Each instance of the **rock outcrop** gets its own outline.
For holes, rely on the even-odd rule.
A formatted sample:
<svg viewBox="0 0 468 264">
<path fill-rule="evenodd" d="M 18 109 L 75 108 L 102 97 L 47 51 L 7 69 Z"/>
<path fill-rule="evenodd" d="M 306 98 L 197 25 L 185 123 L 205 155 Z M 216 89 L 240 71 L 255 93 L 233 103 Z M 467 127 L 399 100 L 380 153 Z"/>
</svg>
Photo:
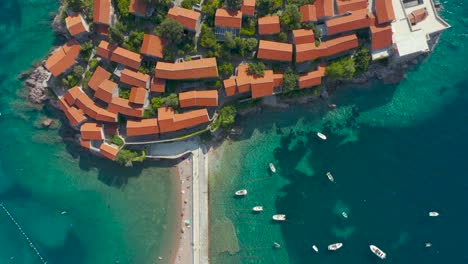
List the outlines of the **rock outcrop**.
<svg viewBox="0 0 468 264">
<path fill-rule="evenodd" d="M 28 98 L 32 103 L 40 104 L 44 102 L 50 98 L 47 94 L 47 82 L 50 78 L 50 74 L 44 67 L 40 66 L 33 71 L 25 81 L 25 86 L 29 89 Z"/>
</svg>

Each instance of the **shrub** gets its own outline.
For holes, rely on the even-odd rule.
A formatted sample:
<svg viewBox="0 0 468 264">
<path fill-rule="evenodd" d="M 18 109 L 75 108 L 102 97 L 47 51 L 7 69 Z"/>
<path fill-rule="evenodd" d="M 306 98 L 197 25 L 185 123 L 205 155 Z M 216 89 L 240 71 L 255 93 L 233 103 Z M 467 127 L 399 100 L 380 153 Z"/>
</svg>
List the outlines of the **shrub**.
<svg viewBox="0 0 468 264">
<path fill-rule="evenodd" d="M 123 89 L 119 88 L 119 97 L 126 99 L 129 99 L 131 91 L 132 90 L 127 89 Z"/>
<path fill-rule="evenodd" d="M 95 70 L 99 64 L 99 61 L 95 58 L 92 59 L 88 62 L 90 63 L 88 63 L 91 70 Z"/>
<path fill-rule="evenodd" d="M 157 34 L 163 38 L 171 44 L 177 45 L 178 44 L 182 41 L 184 34 L 184 29 L 182 25 L 178 22 L 170 18 L 166 18 L 158 27 L 156 30 Z"/>
<path fill-rule="evenodd" d="M 109 138 L 110 142 L 120 147 L 122 147 L 124 145 L 124 141 L 123 140 L 120 136 L 116 135 L 114 135 Z"/>
<path fill-rule="evenodd" d="M 155 97 L 151 99 L 151 104 L 153 109 L 157 109 L 161 107 L 162 107 L 164 102 L 162 97 Z"/>
<path fill-rule="evenodd" d="M 118 14 L 123 18 L 127 17 L 129 14 L 129 12 L 130 0 L 116 0 L 117 4 L 117 6 Z"/>
<path fill-rule="evenodd" d="M 232 63 L 230 63 L 226 62 L 226 63 L 221 64 L 218 69 L 221 74 L 222 75 L 226 77 L 227 77 L 231 76 L 234 72 L 234 67 Z"/>
<path fill-rule="evenodd" d="M 251 74 L 261 76 L 265 75 L 264 74 L 264 72 L 266 68 L 265 64 L 264 64 L 261 62 L 252 62 L 254 63 L 250 63 L 248 67 L 248 73 Z"/>
<path fill-rule="evenodd" d="M 356 70 L 353 58 L 349 57 L 345 57 L 332 62 L 326 69 L 326 76 L 330 78 L 332 80 L 342 79 L 346 80 L 351 79 L 354 75 L 356 71 Z"/>
<path fill-rule="evenodd" d="M 145 159 L 146 155 L 146 154 L 143 150 L 141 154 L 141 155 L 136 151 L 125 149 L 121 149 L 117 155 L 116 158 L 116 162 L 127 167 L 133 166 L 133 162 L 141 162 Z"/>
<path fill-rule="evenodd" d="M 226 105 L 221 108 L 219 112 L 218 119 L 219 125 L 224 129 L 229 129 L 233 125 L 235 121 L 235 117 L 237 113 L 237 112 L 236 108 L 232 105 Z"/>
<path fill-rule="evenodd" d="M 251 18 L 247 18 L 245 24 L 244 22 L 240 31 L 240 34 L 245 35 L 250 37 L 255 36 L 256 30 L 256 23 L 255 19 Z"/>
<path fill-rule="evenodd" d="M 282 27 L 288 30 L 291 30 L 296 29 L 300 27 L 301 13 L 300 14 L 299 9 L 296 5 L 288 4 L 287 4 L 282 14 L 281 15 L 280 20 Z"/>
<path fill-rule="evenodd" d="M 239 10 L 241 6 L 242 2 L 242 0 L 225 0 L 225 5 L 228 10 Z"/>
<path fill-rule="evenodd" d="M 369 65 L 371 61 L 371 56 L 370 51 L 365 48 L 361 46 L 356 52 L 353 57 L 356 70 L 355 72 L 355 76 L 358 76 L 364 73 L 368 70 Z"/>
<path fill-rule="evenodd" d="M 284 73 L 282 86 L 283 92 L 287 93 L 297 88 L 298 75 L 290 68 L 288 68 Z"/>
<path fill-rule="evenodd" d="M 82 66 L 78 65 L 77 65 L 76 66 L 75 65 L 73 69 L 73 73 L 78 79 L 82 79 L 81 78 L 84 73 L 84 68 Z"/>
<path fill-rule="evenodd" d="M 183 0 L 181 4 L 182 7 L 188 9 L 192 9 L 192 8 L 194 5 L 199 3 L 199 1 L 197 0 Z"/>
</svg>

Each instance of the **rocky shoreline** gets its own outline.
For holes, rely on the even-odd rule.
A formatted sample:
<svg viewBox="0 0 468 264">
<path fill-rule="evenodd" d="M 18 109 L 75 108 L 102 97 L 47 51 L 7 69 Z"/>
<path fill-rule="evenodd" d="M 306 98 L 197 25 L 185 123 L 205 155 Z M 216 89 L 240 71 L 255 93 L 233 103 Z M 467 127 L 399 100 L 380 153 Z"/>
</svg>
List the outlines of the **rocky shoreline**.
<svg viewBox="0 0 468 264">
<path fill-rule="evenodd" d="M 38 66 L 38 67 L 34 69 L 31 73 L 28 73 L 28 78 L 24 81 L 24 85 L 28 90 L 28 97 L 27 97 L 29 101 L 35 104 L 42 104 L 50 98 L 48 94 L 48 86 L 47 82 L 50 78 L 51 74 L 42 66 Z M 24 75 L 23 73 L 20 77 Z"/>
</svg>

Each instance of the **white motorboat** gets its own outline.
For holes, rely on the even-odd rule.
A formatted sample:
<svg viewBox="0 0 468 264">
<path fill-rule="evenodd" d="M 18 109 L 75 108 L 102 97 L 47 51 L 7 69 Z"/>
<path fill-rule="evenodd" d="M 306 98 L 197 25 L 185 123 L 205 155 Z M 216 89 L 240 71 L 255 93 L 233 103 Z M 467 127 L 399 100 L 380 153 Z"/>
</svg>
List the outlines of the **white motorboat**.
<svg viewBox="0 0 468 264">
<path fill-rule="evenodd" d="M 315 245 L 312 246 L 312 247 L 314 251 L 318 253 L 319 251 L 317 246 Z"/>
<path fill-rule="evenodd" d="M 317 132 L 317 135 L 320 139 L 325 140 L 327 139 L 327 136 L 324 134 L 320 132 Z"/>
<path fill-rule="evenodd" d="M 428 242 L 426 243 L 425 244 L 426 249 L 427 248 L 432 247 L 432 243 Z"/>
<path fill-rule="evenodd" d="M 62 210 L 61 215 L 65 215 L 69 213 L 67 211 L 63 211 Z"/>
<path fill-rule="evenodd" d="M 273 163 L 269 163 L 269 166 L 272 173 L 276 173 L 276 169 Z"/>
<path fill-rule="evenodd" d="M 345 218 L 348 218 L 348 216 L 346 212 L 342 212 L 342 216 Z"/>
<path fill-rule="evenodd" d="M 386 253 L 384 252 L 376 246 L 374 245 L 370 245 L 370 250 L 377 256 L 381 259 L 385 259 L 386 257 Z"/>
<path fill-rule="evenodd" d="M 276 221 L 285 221 L 286 219 L 286 215 L 284 214 L 275 214 L 277 215 L 273 215 L 272 219 Z"/>
<path fill-rule="evenodd" d="M 333 251 L 335 251 L 339 249 L 343 246 L 343 243 L 333 243 L 335 244 L 331 244 L 328 246 L 328 250 Z"/>
<path fill-rule="evenodd" d="M 243 190 L 239 190 L 235 192 L 235 195 L 238 196 L 243 196 L 247 195 L 247 190 L 245 189 L 241 189 Z"/>
<path fill-rule="evenodd" d="M 259 212 L 263 211 L 263 206 L 255 206 L 255 208 L 254 206 L 252 210 L 255 212 Z"/>
<path fill-rule="evenodd" d="M 326 174 L 328 178 L 331 182 L 335 182 L 334 179 L 333 175 L 329 172 L 326 173 Z"/>
<path fill-rule="evenodd" d="M 439 213 L 434 211 L 433 212 L 429 212 L 429 216 L 431 217 L 435 217 L 439 216 Z"/>
<path fill-rule="evenodd" d="M 277 249 L 281 248 L 281 245 L 279 243 L 275 242 L 274 243 L 274 248 L 279 248 Z"/>
</svg>

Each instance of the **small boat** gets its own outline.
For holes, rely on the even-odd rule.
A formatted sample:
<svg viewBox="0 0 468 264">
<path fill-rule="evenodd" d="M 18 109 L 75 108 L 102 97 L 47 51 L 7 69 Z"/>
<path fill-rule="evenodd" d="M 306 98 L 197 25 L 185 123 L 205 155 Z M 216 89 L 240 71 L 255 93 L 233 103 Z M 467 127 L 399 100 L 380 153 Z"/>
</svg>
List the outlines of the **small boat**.
<svg viewBox="0 0 468 264">
<path fill-rule="evenodd" d="M 239 190 L 235 192 L 235 195 L 238 196 L 243 196 L 247 195 L 247 190 L 245 189 L 241 189 L 243 190 Z"/>
<path fill-rule="evenodd" d="M 335 244 L 331 244 L 328 246 L 328 250 L 333 251 L 335 251 L 341 248 L 344 245 L 341 243 L 333 243 Z"/>
<path fill-rule="evenodd" d="M 370 245 L 370 250 L 377 256 L 381 259 L 385 259 L 386 257 L 386 253 L 381 250 L 376 246 L 374 245 Z"/>
<path fill-rule="evenodd" d="M 315 245 L 313 245 L 312 248 L 314 251 L 318 253 L 319 251 L 317 246 Z"/>
<path fill-rule="evenodd" d="M 272 164 L 274 163 L 269 163 L 269 166 L 272 173 L 276 173 L 276 169 L 274 165 Z"/>
<path fill-rule="evenodd" d="M 337 105 L 335 104 L 328 104 L 328 108 L 331 109 L 336 109 Z"/>
<path fill-rule="evenodd" d="M 342 212 L 342 216 L 345 218 L 348 218 L 348 216 L 346 212 Z"/>
<path fill-rule="evenodd" d="M 432 247 L 432 243 L 428 242 L 426 243 L 425 244 L 426 249 L 427 248 Z"/>
<path fill-rule="evenodd" d="M 434 211 L 435 212 L 429 212 L 429 216 L 431 217 L 435 217 L 439 216 L 439 213 Z"/>
<path fill-rule="evenodd" d="M 326 174 L 328 178 L 331 182 L 335 182 L 334 179 L 334 178 L 330 172 L 327 172 Z"/>
<path fill-rule="evenodd" d="M 259 212 L 263 211 L 263 206 L 255 206 L 255 208 L 254 206 L 252 210 L 255 212 Z"/>
<path fill-rule="evenodd" d="M 63 211 L 62 210 L 61 215 L 65 215 L 69 213 L 67 211 Z"/>
<path fill-rule="evenodd" d="M 281 245 L 279 243 L 275 242 L 274 243 L 274 248 L 279 248 L 277 249 L 281 248 Z"/>
<path fill-rule="evenodd" d="M 326 135 L 322 134 L 324 133 L 317 132 L 317 135 L 320 139 L 325 140 L 327 139 Z"/>
<path fill-rule="evenodd" d="M 286 215 L 284 214 L 275 214 L 277 215 L 273 215 L 272 219 L 276 221 L 285 221 L 286 219 Z"/>
</svg>

